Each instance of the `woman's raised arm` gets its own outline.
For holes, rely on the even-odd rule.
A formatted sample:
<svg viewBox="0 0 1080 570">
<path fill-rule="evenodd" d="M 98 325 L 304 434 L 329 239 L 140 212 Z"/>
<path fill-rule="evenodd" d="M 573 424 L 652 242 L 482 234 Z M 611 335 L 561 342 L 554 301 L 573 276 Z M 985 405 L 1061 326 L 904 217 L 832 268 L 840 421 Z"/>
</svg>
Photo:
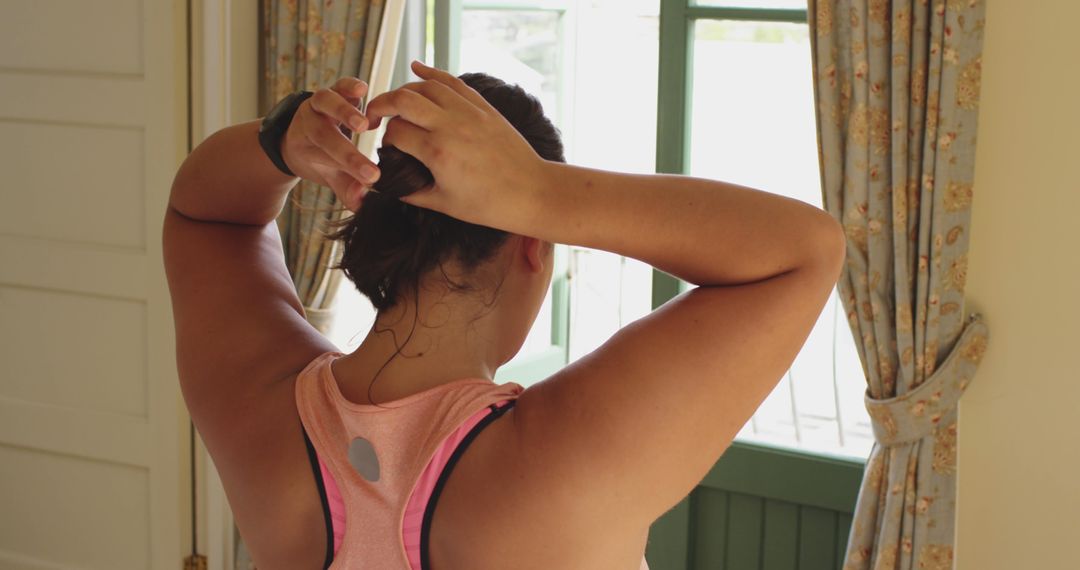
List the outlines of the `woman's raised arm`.
<svg viewBox="0 0 1080 570">
<path fill-rule="evenodd" d="M 416 62 L 412 69 L 425 80 L 376 97 L 367 107 L 372 126 L 392 115 L 383 141 L 419 158 L 434 174 L 435 186 L 404 198 L 407 202 L 443 212 L 463 220 L 545 240 L 606 250 L 636 258 L 698 285 L 732 285 L 755 282 L 793 270 L 805 264 L 835 257 L 843 242 L 839 224 L 824 211 L 798 200 L 720 181 L 676 175 L 646 175 L 611 172 L 543 160 L 489 103 L 457 77 Z M 822 251 L 823 240 L 830 245 Z"/>
<path fill-rule="evenodd" d="M 359 131 L 367 128 L 367 119 L 356 106 L 367 91 L 367 84 L 357 78 L 342 77 L 331 88 L 321 89 L 300 105 L 282 141 L 281 156 L 296 176 L 289 176 L 277 168 L 258 144 L 259 119 L 230 126 L 217 131 L 197 146 L 182 164 L 175 177 L 170 197 L 170 208 L 190 219 L 254 225 L 261 225 L 273 221 L 281 210 L 288 193 L 302 178 L 331 188 L 348 209 L 355 211 L 363 192 L 362 188 L 378 178 L 378 169 L 340 130 L 342 125 Z"/>
</svg>

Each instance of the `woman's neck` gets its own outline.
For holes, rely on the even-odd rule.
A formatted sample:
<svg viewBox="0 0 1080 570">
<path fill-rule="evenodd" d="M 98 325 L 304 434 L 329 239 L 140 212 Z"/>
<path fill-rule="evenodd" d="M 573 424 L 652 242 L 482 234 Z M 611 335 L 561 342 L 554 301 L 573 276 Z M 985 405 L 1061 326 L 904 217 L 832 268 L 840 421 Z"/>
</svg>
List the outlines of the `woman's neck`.
<svg viewBox="0 0 1080 570">
<path fill-rule="evenodd" d="M 498 308 L 484 308 L 460 294 L 447 294 L 440 301 L 420 296 L 421 310 L 418 319 L 414 310 L 415 304 L 403 302 L 391 309 L 379 313 L 375 323 L 362 343 L 351 353 L 333 362 L 333 372 L 347 400 L 362 404 L 381 403 L 394 400 L 462 378 L 493 378 L 501 362 L 494 339 L 498 339 Z"/>
</svg>

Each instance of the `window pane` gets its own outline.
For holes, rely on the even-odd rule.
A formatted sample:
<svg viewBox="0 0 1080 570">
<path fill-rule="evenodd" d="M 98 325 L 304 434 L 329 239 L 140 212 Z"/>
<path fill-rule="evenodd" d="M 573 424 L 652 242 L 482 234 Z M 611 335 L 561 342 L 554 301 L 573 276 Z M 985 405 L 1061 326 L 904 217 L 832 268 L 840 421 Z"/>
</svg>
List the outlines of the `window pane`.
<svg viewBox="0 0 1080 570">
<path fill-rule="evenodd" d="M 659 44 L 659 0 L 593 0 L 577 3 L 572 21 L 576 30 L 572 57 L 567 61 L 574 66 L 572 78 L 573 103 L 572 116 L 563 131 L 570 136 L 570 161 L 584 166 L 626 172 L 655 173 L 657 95 Z"/>
<path fill-rule="evenodd" d="M 552 287 L 549 286 L 547 293 L 532 328 L 526 338 L 520 350 L 515 358 L 520 359 L 526 356 L 543 352 L 551 345 L 552 321 Z"/>
<path fill-rule="evenodd" d="M 695 24 L 692 69 L 690 174 L 727 181 L 798 199 L 822 208 L 808 28 L 807 24 L 699 20 Z M 872 442 L 868 416 L 862 403 L 865 381 L 851 332 L 835 290 L 790 369 L 740 433 L 738 439 L 773 443 L 807 450 L 866 458 Z"/>
<path fill-rule="evenodd" d="M 340 280 L 338 291 L 334 303 L 334 315 L 328 337 L 342 352 L 350 352 L 356 349 L 366 337 L 375 321 L 376 311 L 368 299 L 358 292 L 354 284 L 345 277 Z"/>
<path fill-rule="evenodd" d="M 797 9 L 806 10 L 808 6 L 807 0 L 696 0 L 693 4 L 704 6 L 710 6 L 740 8 L 788 9 Z"/>
<path fill-rule="evenodd" d="M 700 20 L 694 26 L 690 173 L 771 191 L 821 206 L 808 25 L 801 24 Z"/>
<path fill-rule="evenodd" d="M 636 260 L 593 249 L 571 247 L 570 306 L 570 338 L 569 357 L 572 362 L 597 348 L 623 326 L 649 313 L 651 309 L 651 266 Z"/>
</svg>

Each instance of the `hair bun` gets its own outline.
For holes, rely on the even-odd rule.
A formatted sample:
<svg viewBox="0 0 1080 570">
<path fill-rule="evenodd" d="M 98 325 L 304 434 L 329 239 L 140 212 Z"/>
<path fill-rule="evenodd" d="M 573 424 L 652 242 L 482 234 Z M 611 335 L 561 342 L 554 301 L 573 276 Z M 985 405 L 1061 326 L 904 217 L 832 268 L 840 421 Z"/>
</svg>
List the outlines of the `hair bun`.
<svg viewBox="0 0 1080 570">
<path fill-rule="evenodd" d="M 434 184 L 434 176 L 422 162 L 397 148 L 388 145 L 378 149 L 380 177 L 371 187 L 376 191 L 365 195 L 362 206 L 353 216 L 335 224 L 336 230 L 328 237 L 342 242 L 342 257 L 337 265 L 379 311 L 394 306 L 404 293 L 417 289 L 422 277 L 448 260 L 455 259 L 465 270 L 471 270 L 491 257 L 509 235 L 502 231 L 465 222 L 438 212 L 407 204 L 398 199 Z M 519 87 L 482 73 L 467 73 L 459 76 L 503 115 L 543 159 L 565 162 L 559 131 L 544 114 L 539 100 Z M 447 277 L 449 287 L 460 290 L 470 288 L 468 284 L 450 282 Z"/>
</svg>

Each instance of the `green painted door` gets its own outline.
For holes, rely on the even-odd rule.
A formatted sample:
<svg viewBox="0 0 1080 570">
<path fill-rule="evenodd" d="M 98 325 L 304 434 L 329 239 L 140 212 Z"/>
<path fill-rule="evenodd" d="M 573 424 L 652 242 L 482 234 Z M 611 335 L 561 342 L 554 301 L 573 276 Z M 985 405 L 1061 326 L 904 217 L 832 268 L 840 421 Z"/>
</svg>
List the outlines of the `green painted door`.
<svg viewBox="0 0 1080 570">
<path fill-rule="evenodd" d="M 651 529 L 646 556 L 652 570 L 839 570 L 842 564 L 863 467 L 863 462 L 814 455 L 757 444 L 735 442 L 690 495 L 656 522 Z"/>
</svg>

